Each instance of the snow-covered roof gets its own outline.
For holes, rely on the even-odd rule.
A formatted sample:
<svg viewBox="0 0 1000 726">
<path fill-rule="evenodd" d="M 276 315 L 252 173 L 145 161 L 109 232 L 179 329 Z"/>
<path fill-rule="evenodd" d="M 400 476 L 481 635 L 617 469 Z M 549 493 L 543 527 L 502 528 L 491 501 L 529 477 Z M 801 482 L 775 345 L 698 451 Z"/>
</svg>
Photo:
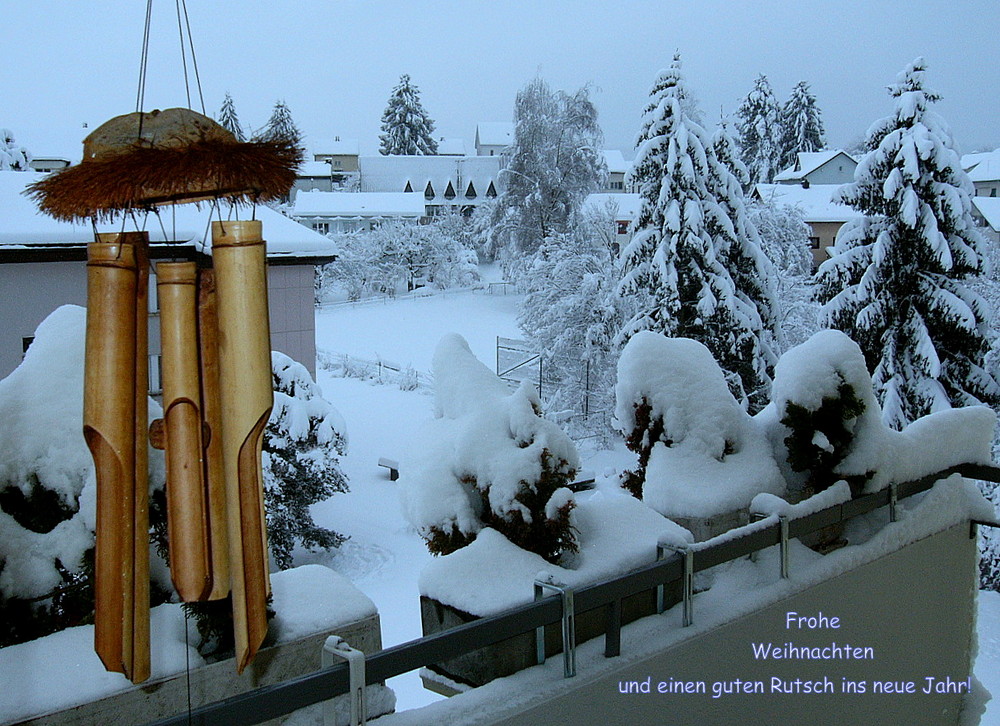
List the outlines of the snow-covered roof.
<svg viewBox="0 0 1000 726">
<path fill-rule="evenodd" d="M 490 146 L 508 146 L 513 142 L 514 136 L 514 124 L 511 122 L 478 122 L 476 130 L 476 145 L 481 146 L 485 145 Z"/>
<path fill-rule="evenodd" d="M 627 173 L 629 169 L 630 165 L 624 158 L 623 153 L 619 150 L 604 150 L 603 153 L 606 165 L 609 173 Z"/>
<path fill-rule="evenodd" d="M 361 156 L 359 160 L 362 192 L 404 192 L 409 184 L 410 190 L 424 195 L 428 182 L 432 185 L 437 202 L 447 201 L 444 196 L 450 182 L 453 186 L 456 204 L 474 198 L 468 196 L 470 183 L 477 199 L 483 199 L 492 181 L 498 190 L 497 176 L 500 169 L 500 158 L 487 156 L 406 156 Z"/>
<path fill-rule="evenodd" d="M 466 156 L 466 151 L 464 139 L 458 138 L 442 138 L 438 139 L 438 154 L 450 156 Z"/>
<path fill-rule="evenodd" d="M 804 188 L 798 185 L 778 184 L 757 184 L 753 195 L 766 202 L 797 207 L 802 211 L 804 222 L 843 222 L 861 216 L 859 212 L 848 206 L 832 202 L 832 194 L 843 185 L 834 184 L 824 185 L 817 184 Z"/>
<path fill-rule="evenodd" d="M 642 200 L 641 195 L 630 193 L 595 193 L 588 196 L 584 202 L 584 208 L 588 210 L 592 209 L 597 210 L 603 209 L 609 204 L 617 205 L 616 221 L 632 221 L 637 218 L 641 209 Z"/>
<path fill-rule="evenodd" d="M 317 139 L 309 144 L 310 151 L 312 155 L 359 155 L 360 146 L 358 140 L 354 139 L 341 139 L 339 136 L 332 139 Z"/>
<path fill-rule="evenodd" d="M 93 229 L 90 225 L 68 223 L 56 220 L 39 212 L 34 203 L 23 194 L 25 186 L 46 176 L 29 172 L 0 172 L 0 247 L 27 247 L 66 244 L 84 244 L 93 240 Z M 336 255 L 338 249 L 332 241 L 266 206 L 257 206 L 254 218 L 261 220 L 269 259 Z M 206 205 L 183 204 L 160 208 L 160 221 L 149 215 L 143 223 L 152 242 L 187 242 L 206 252 L 210 251 L 204 240 L 208 227 L 209 211 Z M 120 222 L 98 224 L 98 231 L 118 231 L 122 227 Z M 222 204 L 219 213 L 222 219 L 237 218 L 236 214 L 231 215 L 229 204 Z M 245 207 L 238 210 L 240 219 L 249 217 L 249 210 Z"/>
<path fill-rule="evenodd" d="M 982 161 L 995 156 L 1000 156 L 1000 148 L 993 151 L 981 152 L 966 154 L 961 157 L 961 165 L 964 171 L 969 171 L 970 170 Z"/>
<path fill-rule="evenodd" d="M 780 172 L 774 177 L 774 181 L 796 181 L 804 178 L 838 156 L 842 154 L 856 165 L 858 161 L 842 150 L 835 149 L 816 152 L 798 152 L 796 164 Z"/>
<path fill-rule="evenodd" d="M 341 192 L 301 191 L 296 196 L 292 215 L 297 218 L 314 217 L 421 217 L 425 215 L 425 200 L 422 193 L 384 192 Z"/>
<path fill-rule="evenodd" d="M 972 198 L 972 202 L 975 208 L 984 219 L 992 230 L 1000 232 L 1000 197 L 985 197 L 977 196 Z"/>
<path fill-rule="evenodd" d="M 1000 151 L 996 151 L 988 155 L 984 155 L 968 172 L 969 177 L 974 183 L 979 182 L 988 182 L 1000 180 Z"/>
<path fill-rule="evenodd" d="M 300 177 L 325 177 L 327 178 L 331 176 L 331 165 L 324 161 L 306 161 L 301 163 L 296 174 Z"/>
</svg>

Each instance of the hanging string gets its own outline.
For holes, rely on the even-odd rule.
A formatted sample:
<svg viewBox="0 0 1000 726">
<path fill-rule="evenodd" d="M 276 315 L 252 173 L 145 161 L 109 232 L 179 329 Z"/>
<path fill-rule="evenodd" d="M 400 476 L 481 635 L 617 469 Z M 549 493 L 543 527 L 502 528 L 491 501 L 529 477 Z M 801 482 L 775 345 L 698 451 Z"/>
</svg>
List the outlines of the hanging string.
<svg viewBox="0 0 1000 726">
<path fill-rule="evenodd" d="M 142 111 L 144 100 L 146 74 L 148 63 L 149 43 L 151 22 L 152 4 L 152 0 L 147 0 L 143 39 L 142 46 L 139 75 L 137 91 L 136 112 Z M 141 116 L 140 118 L 140 137 L 141 135 Z"/>
<path fill-rule="evenodd" d="M 180 0 L 175 0 L 180 46 L 182 66 L 187 103 L 187 107 L 191 109 L 191 100 L 190 87 L 187 69 L 185 42 L 181 13 Z"/>
<path fill-rule="evenodd" d="M 187 719 L 189 726 L 192 722 L 192 707 L 191 684 L 190 650 L 189 639 L 189 632 L 188 628 L 189 614 L 186 608 L 182 608 L 184 612 L 185 626 L 185 666 L 186 680 L 187 702 Z"/>
<path fill-rule="evenodd" d="M 180 0 L 180 6 L 183 10 L 184 21 L 187 31 L 188 40 L 192 61 L 192 65 L 200 103 L 203 116 L 207 115 L 205 105 L 194 46 L 193 37 L 191 31 L 189 18 L 186 5 L 186 0 Z"/>
</svg>

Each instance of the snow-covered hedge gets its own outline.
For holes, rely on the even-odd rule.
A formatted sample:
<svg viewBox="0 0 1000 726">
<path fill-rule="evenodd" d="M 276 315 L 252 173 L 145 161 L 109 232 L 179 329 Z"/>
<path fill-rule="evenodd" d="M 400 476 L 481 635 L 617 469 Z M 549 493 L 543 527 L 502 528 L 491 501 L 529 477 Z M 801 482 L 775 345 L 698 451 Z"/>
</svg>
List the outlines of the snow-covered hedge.
<svg viewBox="0 0 1000 726">
<path fill-rule="evenodd" d="M 529 384 L 513 391 L 474 357 L 463 337 L 451 333 L 440 341 L 433 360 L 436 417 L 428 434 L 429 444 L 420 458 L 402 471 L 400 490 L 405 514 L 436 554 L 447 554 L 472 542 L 483 527 L 492 527 L 516 545 L 552 562 L 577 549 L 569 518 L 575 501 L 566 485 L 572 481 L 580 461 L 571 440 L 553 423 L 541 418 L 538 395 Z"/>
<path fill-rule="evenodd" d="M 616 417 L 629 448 L 638 454 L 639 467 L 623 476 L 623 486 L 667 517 L 707 517 L 746 507 L 758 493 L 812 495 L 845 480 L 854 496 L 900 482 L 915 479 L 961 463 L 990 463 L 995 413 L 985 406 L 943 410 L 922 418 L 898 432 L 884 424 L 861 349 L 843 333 L 826 329 L 783 355 L 776 368 L 772 401 L 754 418 L 746 414 L 728 391 L 723 374 L 704 345 L 688 339 L 670 339 L 647 331 L 633 336 L 621 354 L 618 371 Z"/>
<path fill-rule="evenodd" d="M 697 341 L 641 331 L 628 340 L 619 360 L 616 393 L 616 418 L 630 449 L 639 455 L 639 468 L 624 475 L 624 486 L 664 516 L 705 517 L 742 508 L 759 492 L 782 493 L 785 485 L 774 459 L 764 429 L 744 411 L 730 391 L 723 373 L 707 348 Z"/>
</svg>

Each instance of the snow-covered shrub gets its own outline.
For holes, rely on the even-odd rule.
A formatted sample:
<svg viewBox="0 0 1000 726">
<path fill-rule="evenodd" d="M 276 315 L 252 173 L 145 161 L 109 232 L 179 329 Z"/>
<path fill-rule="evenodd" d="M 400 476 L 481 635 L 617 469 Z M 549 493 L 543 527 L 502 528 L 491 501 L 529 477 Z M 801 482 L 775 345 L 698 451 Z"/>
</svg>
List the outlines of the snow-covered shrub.
<svg viewBox="0 0 1000 726">
<path fill-rule="evenodd" d="M 89 620 L 93 611 L 92 574 L 96 519 L 96 481 L 91 457 L 82 433 L 85 308 L 65 305 L 52 312 L 39 326 L 21 365 L 0 382 L 0 544 L 0 646 L 28 640 Z M 165 472 L 162 453 L 150 450 L 150 481 L 154 496 L 162 493 Z M 169 584 L 166 580 L 152 592 L 157 605 Z M 159 415 L 159 407 L 150 400 L 150 412 Z M 156 507 L 151 505 L 151 518 L 157 518 Z"/>
<path fill-rule="evenodd" d="M 774 409 L 787 433 L 783 440 L 783 458 L 792 472 L 790 478 L 794 488 L 817 494 L 842 479 L 848 482 L 854 495 L 858 495 L 873 475 L 878 462 L 871 447 L 885 440 L 881 416 L 863 354 L 857 344 L 838 331 L 826 330 L 815 334 L 809 340 L 785 353 L 777 364 L 773 392 Z"/>
<path fill-rule="evenodd" d="M 32 156 L 26 148 L 17 144 L 11 131 L 4 128 L 0 128 L 0 171 L 30 171 L 30 163 Z"/>
<path fill-rule="evenodd" d="M 643 330 L 631 338 L 619 358 L 615 416 L 629 448 L 639 455 L 639 468 L 623 475 L 623 486 L 664 516 L 707 517 L 745 507 L 758 492 L 782 493 L 785 487 L 763 428 L 745 412 L 732 395 L 721 370 L 705 345 L 686 338 L 670 338 Z"/>
<path fill-rule="evenodd" d="M 533 388 L 526 384 L 514 392 L 474 357 L 463 337 L 452 333 L 440 340 L 433 359 L 436 416 L 427 450 L 409 467 L 405 467 L 399 482 L 404 512 L 435 554 L 448 554 L 472 542 L 484 527 L 495 529 L 516 545 L 555 563 L 566 553 L 577 550 L 569 518 L 575 502 L 568 487 L 580 463 L 573 443 L 555 424 L 540 417 L 539 401 Z"/>
<path fill-rule="evenodd" d="M 346 427 L 339 413 L 326 401 L 304 366 L 277 351 L 271 353 L 274 391 L 274 407 L 265 431 L 263 445 L 263 466 L 268 537 L 273 561 L 281 569 L 292 567 L 292 552 L 296 541 L 308 549 L 332 549 L 346 540 L 343 535 L 316 525 L 309 510 L 310 506 L 348 488 L 347 481 L 340 468 L 339 459 L 346 451 Z"/>
</svg>

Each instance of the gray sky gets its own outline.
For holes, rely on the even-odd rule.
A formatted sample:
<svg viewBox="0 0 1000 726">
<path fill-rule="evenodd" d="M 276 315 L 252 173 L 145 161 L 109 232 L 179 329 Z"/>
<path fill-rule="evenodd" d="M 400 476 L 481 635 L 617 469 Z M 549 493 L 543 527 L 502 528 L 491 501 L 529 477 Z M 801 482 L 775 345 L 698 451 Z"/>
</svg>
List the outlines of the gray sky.
<svg viewBox="0 0 1000 726">
<path fill-rule="evenodd" d="M 277 99 L 284 99 L 308 141 L 337 136 L 359 140 L 362 153 L 376 153 L 381 115 L 390 91 L 402 73 L 409 73 L 440 136 L 464 138 L 470 151 L 477 121 L 510 120 L 516 91 L 538 73 L 554 87 L 573 90 L 590 83 L 608 148 L 619 148 L 629 157 L 647 94 L 657 72 L 680 50 L 686 79 L 712 127 L 722 112 L 732 115 L 759 72 L 767 75 L 782 103 L 797 80 L 808 80 L 822 110 L 831 146 L 848 145 L 892 108 L 884 88 L 911 59 L 922 54 L 929 64 L 928 85 L 945 96 L 936 109 L 950 125 L 961 152 L 1000 145 L 1000 2 L 993 0 L 930 1 L 926 0 L 782 0 L 588 0 L 476 1 L 187 0 L 207 111 L 216 114 L 226 91 L 231 91 L 243 126 L 261 127 Z M 111 117 L 134 110 L 145 4 L 142 0 L 8 0 L 3 3 L 4 35 L 0 51 L 4 80 L 0 94 L 0 123 L 34 154 L 75 154 L 86 131 Z M 155 0 L 145 109 L 185 105 L 174 2 Z"/>
</svg>

